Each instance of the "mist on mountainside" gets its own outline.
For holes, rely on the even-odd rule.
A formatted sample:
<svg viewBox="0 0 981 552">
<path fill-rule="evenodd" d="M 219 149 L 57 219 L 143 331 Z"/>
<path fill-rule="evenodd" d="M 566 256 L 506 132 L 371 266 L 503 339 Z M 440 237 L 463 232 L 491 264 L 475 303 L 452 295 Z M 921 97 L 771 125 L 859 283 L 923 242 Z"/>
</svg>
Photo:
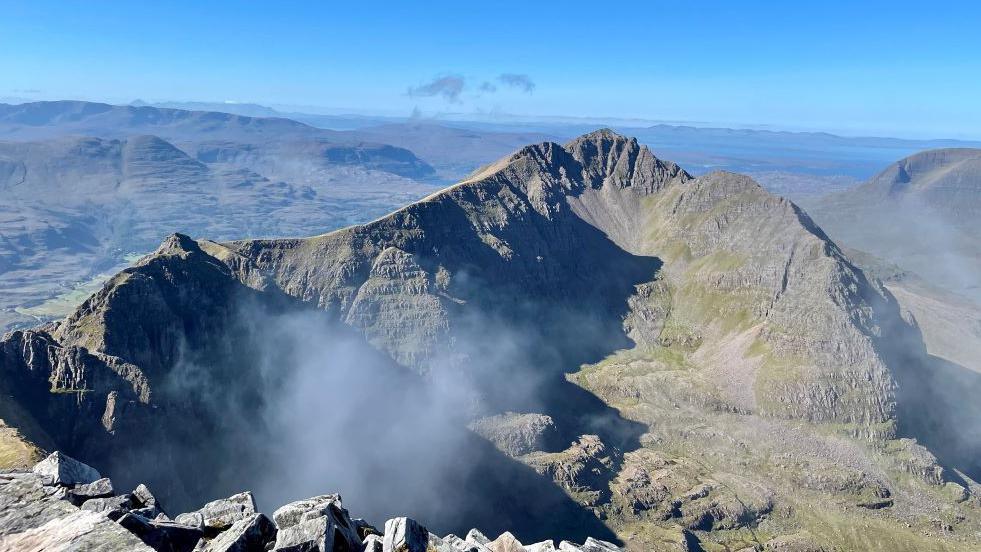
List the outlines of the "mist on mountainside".
<svg viewBox="0 0 981 552">
<path fill-rule="evenodd" d="M 400 514 L 423 519 L 433 531 L 465 533 L 472 526 L 494 534 L 510 530 L 526 539 L 598 537 L 616 539 L 611 532 L 548 479 L 502 453 L 493 444 L 467 428 L 473 421 L 499 412 L 553 413 L 558 427 L 547 445 L 561 451 L 583 430 L 601 434 L 611 444 L 627 445 L 640 431 L 564 379 L 563 372 L 588 357 L 582 347 L 623 346 L 624 335 L 611 341 L 571 337 L 608 335 L 590 313 L 561 312 L 528 303 L 522 308 L 528 319 L 471 313 L 459 323 L 446 350 L 413 371 L 398 365 L 349 327 L 332 321 L 322 311 L 281 309 L 244 299 L 223 334 L 203 351 L 186 347 L 165 380 L 157 398 L 205 423 L 207 435 L 181 434 L 180 427 L 171 429 L 166 440 L 146 443 L 110 459 L 109 474 L 122 481 L 147 481 L 172 511 L 192 510 L 206 501 L 246 489 L 252 490 L 264 511 L 315 493 L 340 492 L 348 508 L 375 523 Z"/>
</svg>

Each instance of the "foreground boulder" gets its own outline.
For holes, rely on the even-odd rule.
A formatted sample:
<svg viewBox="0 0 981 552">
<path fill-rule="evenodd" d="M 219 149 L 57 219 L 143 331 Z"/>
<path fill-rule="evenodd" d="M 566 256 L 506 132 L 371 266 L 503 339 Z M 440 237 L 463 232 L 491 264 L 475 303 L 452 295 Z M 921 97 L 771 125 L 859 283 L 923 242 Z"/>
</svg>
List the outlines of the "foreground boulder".
<svg viewBox="0 0 981 552">
<path fill-rule="evenodd" d="M 429 533 L 426 528 L 414 520 L 404 517 L 399 517 L 388 520 L 385 525 L 385 533 L 383 543 L 383 552 L 426 552 L 429 541 Z"/>
<path fill-rule="evenodd" d="M 135 552 L 148 552 L 155 550 L 146 545 L 136 536 L 123 527 L 106 517 L 90 511 L 75 511 L 63 517 L 52 518 L 46 523 L 19 533 L 0 536 L 0 550 L 21 551 L 74 550 L 123 550 Z"/>
<path fill-rule="evenodd" d="M 118 519 L 117 523 L 138 537 L 146 544 L 159 552 L 190 552 L 194 549 L 203 536 L 203 530 L 173 522 L 150 520 L 138 514 L 128 512 Z"/>
<path fill-rule="evenodd" d="M 331 552 L 337 550 L 360 550 L 363 545 L 356 525 L 343 507 L 340 495 L 332 494 L 294 502 L 277 509 L 273 516 L 278 528 L 274 550 L 293 551 L 310 551 Z"/>
<path fill-rule="evenodd" d="M 178 515 L 175 519 L 176 522 L 197 528 L 210 534 L 215 534 L 230 528 L 233 524 L 248 517 L 257 512 L 254 498 L 251 492 L 246 491 L 226 498 L 209 502 L 197 511 Z"/>
<path fill-rule="evenodd" d="M 247 552 L 265 550 L 266 544 L 275 540 L 277 532 L 276 526 L 265 514 L 257 513 L 235 522 L 228 530 L 221 533 L 207 544 L 203 550 L 210 552 Z"/>
<path fill-rule="evenodd" d="M 54 485 L 70 486 L 90 484 L 102 478 L 97 470 L 62 453 L 56 451 L 34 466 L 32 472 L 48 479 Z"/>
<path fill-rule="evenodd" d="M 45 484 L 49 479 L 32 472 L 0 472 L 0 550 L 107 550 L 152 551 L 140 539 L 106 516 L 92 511 L 84 511 L 72 504 L 58 488 Z"/>
</svg>

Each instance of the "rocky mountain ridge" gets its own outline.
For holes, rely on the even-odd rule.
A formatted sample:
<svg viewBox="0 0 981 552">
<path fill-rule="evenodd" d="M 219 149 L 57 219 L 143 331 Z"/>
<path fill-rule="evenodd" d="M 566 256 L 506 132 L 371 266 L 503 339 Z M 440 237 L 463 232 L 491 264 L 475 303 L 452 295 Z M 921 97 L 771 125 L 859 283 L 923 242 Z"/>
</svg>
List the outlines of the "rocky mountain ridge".
<svg viewBox="0 0 981 552">
<path fill-rule="evenodd" d="M 920 420 L 947 424 L 936 405 L 916 395 L 924 373 L 922 341 L 889 293 L 853 265 L 801 209 L 739 175 L 715 173 L 695 178 L 628 138 L 600 130 L 563 145 L 545 143 L 525 148 L 456 185 L 372 222 L 305 239 L 257 240 L 218 243 L 175 234 L 154 253 L 117 275 L 67 319 L 40 329 L 10 334 L 2 341 L 5 395 L 30 398 L 0 409 L 0 416 L 37 443 L 46 435 L 61 449 L 97 464 L 137 454 L 141 443 L 194 441 L 196 435 L 262 431 L 262 419 L 245 418 L 246 427 L 227 426 L 232 417 L 208 407 L 211 403 L 266 405 L 276 394 L 255 393 L 288 372 L 288 363 L 278 363 L 273 381 L 255 362 L 271 353 L 253 347 L 282 322 L 277 313 L 315 313 L 334 331 L 349 331 L 390 363 L 385 374 L 412 375 L 371 388 L 374 394 L 421 382 L 466 381 L 474 430 L 491 444 L 479 455 L 499 463 L 474 467 L 479 479 L 504 469 L 542 496 L 559 489 L 555 504 L 565 512 L 514 530 L 515 535 L 531 534 L 578 511 L 590 517 L 576 519 L 598 538 L 622 540 L 631 550 L 650 550 L 677 540 L 683 529 L 704 549 L 739 549 L 791 542 L 805 550 L 831 546 L 849 549 L 951 549 L 978 541 L 977 487 L 959 455 L 944 462 L 910 438 L 925 435 Z M 214 493 L 214 488 L 182 467 L 186 451 L 167 450 L 169 474 L 158 474 L 166 492 Z M 220 389 L 220 395 L 201 398 L 171 384 L 186 377 L 187 358 L 209 370 L 199 388 Z M 365 398 L 375 405 L 413 394 L 405 392 Z M 233 439 L 210 448 L 254 452 Z M 192 456 L 204 464 L 219 466 L 221 458 Z M 319 326 L 303 326 L 299 333 L 320 336 Z M 510 482 L 486 495 L 522 488 Z M 480 512 L 490 521 L 506 512 Z"/>
</svg>

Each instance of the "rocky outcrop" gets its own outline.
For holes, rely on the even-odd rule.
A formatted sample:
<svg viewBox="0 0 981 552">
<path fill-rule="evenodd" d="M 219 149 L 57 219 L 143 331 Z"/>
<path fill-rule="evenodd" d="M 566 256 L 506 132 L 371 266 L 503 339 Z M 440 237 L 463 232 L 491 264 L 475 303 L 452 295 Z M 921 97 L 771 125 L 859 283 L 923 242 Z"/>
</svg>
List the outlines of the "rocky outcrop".
<svg viewBox="0 0 981 552">
<path fill-rule="evenodd" d="M 118 508 L 85 508 L 101 498 L 89 498 L 76 505 L 80 490 L 94 482 L 80 483 L 65 474 L 81 474 L 81 480 L 97 474 L 94 469 L 57 451 L 36 466 L 34 471 L 0 471 L 0 547 L 4 550 L 71 550 L 79 552 L 121 550 L 171 552 L 263 552 L 268 550 L 298 552 L 544 552 L 557 550 L 551 540 L 524 547 L 511 533 L 506 532 L 492 542 L 474 529 L 465 540 L 450 534 L 442 539 L 411 518 L 400 517 L 387 520 L 383 534 L 377 534 L 372 526 L 361 520 L 352 519 L 336 494 L 322 495 L 284 505 L 273 514 L 273 520 L 255 510 L 254 499 L 249 491 L 210 502 L 195 512 L 178 515 L 172 522 L 161 509 L 156 517 L 147 517 L 145 509 L 159 506 L 147 487 L 141 484 L 132 493 L 109 498 Z M 590 538 L 581 547 L 563 540 L 559 549 L 574 552 L 614 552 L 624 550 L 611 543 Z M 50 474 L 52 466 L 62 466 L 61 477 L 56 481 Z M 100 486 L 111 489 L 111 481 Z"/>
<path fill-rule="evenodd" d="M 622 452 L 608 447 L 597 435 L 583 435 L 565 450 L 557 453 L 533 453 L 526 457 L 525 461 L 541 474 L 551 477 L 554 481 L 584 504 L 596 505 L 609 499 L 609 480 L 618 468 L 622 460 Z"/>
<path fill-rule="evenodd" d="M 90 485 L 101 479 L 99 472 L 92 468 L 56 451 L 34 466 L 32 471 L 54 485 L 59 485 L 67 487 L 84 486 Z"/>
<path fill-rule="evenodd" d="M 512 457 L 520 456 L 536 451 L 549 450 L 558 436 L 553 419 L 549 416 L 541 414 L 529 413 L 522 414 L 511 412 L 502 414 L 486 417 L 477 420 L 470 424 L 470 429 L 493 443 L 498 449 Z"/>
</svg>

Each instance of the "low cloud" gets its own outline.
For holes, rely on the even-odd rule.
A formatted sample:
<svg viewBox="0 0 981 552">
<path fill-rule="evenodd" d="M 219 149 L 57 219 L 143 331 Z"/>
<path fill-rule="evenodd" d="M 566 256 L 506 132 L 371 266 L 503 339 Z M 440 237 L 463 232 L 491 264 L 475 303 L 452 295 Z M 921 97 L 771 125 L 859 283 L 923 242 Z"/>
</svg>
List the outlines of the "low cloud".
<svg viewBox="0 0 981 552">
<path fill-rule="evenodd" d="M 451 103 L 459 103 L 461 95 L 465 86 L 465 78 L 459 75 L 446 75 L 438 77 L 427 83 L 414 87 L 409 87 L 408 94 L 411 97 L 441 97 Z"/>
<path fill-rule="evenodd" d="M 505 73 L 498 76 L 497 80 L 504 85 L 514 88 L 520 89 L 522 91 L 529 94 L 533 92 L 536 86 L 532 80 L 528 75 L 522 74 Z"/>
<path fill-rule="evenodd" d="M 468 84 L 467 79 L 459 74 L 445 74 L 437 77 L 421 85 L 409 87 L 407 93 L 408 97 L 439 97 L 450 103 L 456 104 L 463 103 L 464 91 L 470 91 L 471 98 L 478 98 L 483 95 L 496 94 L 502 86 L 520 91 L 529 94 L 533 93 L 536 87 L 535 82 L 527 74 L 503 73 L 492 80 L 484 80 L 478 86 L 474 83 Z"/>
</svg>

